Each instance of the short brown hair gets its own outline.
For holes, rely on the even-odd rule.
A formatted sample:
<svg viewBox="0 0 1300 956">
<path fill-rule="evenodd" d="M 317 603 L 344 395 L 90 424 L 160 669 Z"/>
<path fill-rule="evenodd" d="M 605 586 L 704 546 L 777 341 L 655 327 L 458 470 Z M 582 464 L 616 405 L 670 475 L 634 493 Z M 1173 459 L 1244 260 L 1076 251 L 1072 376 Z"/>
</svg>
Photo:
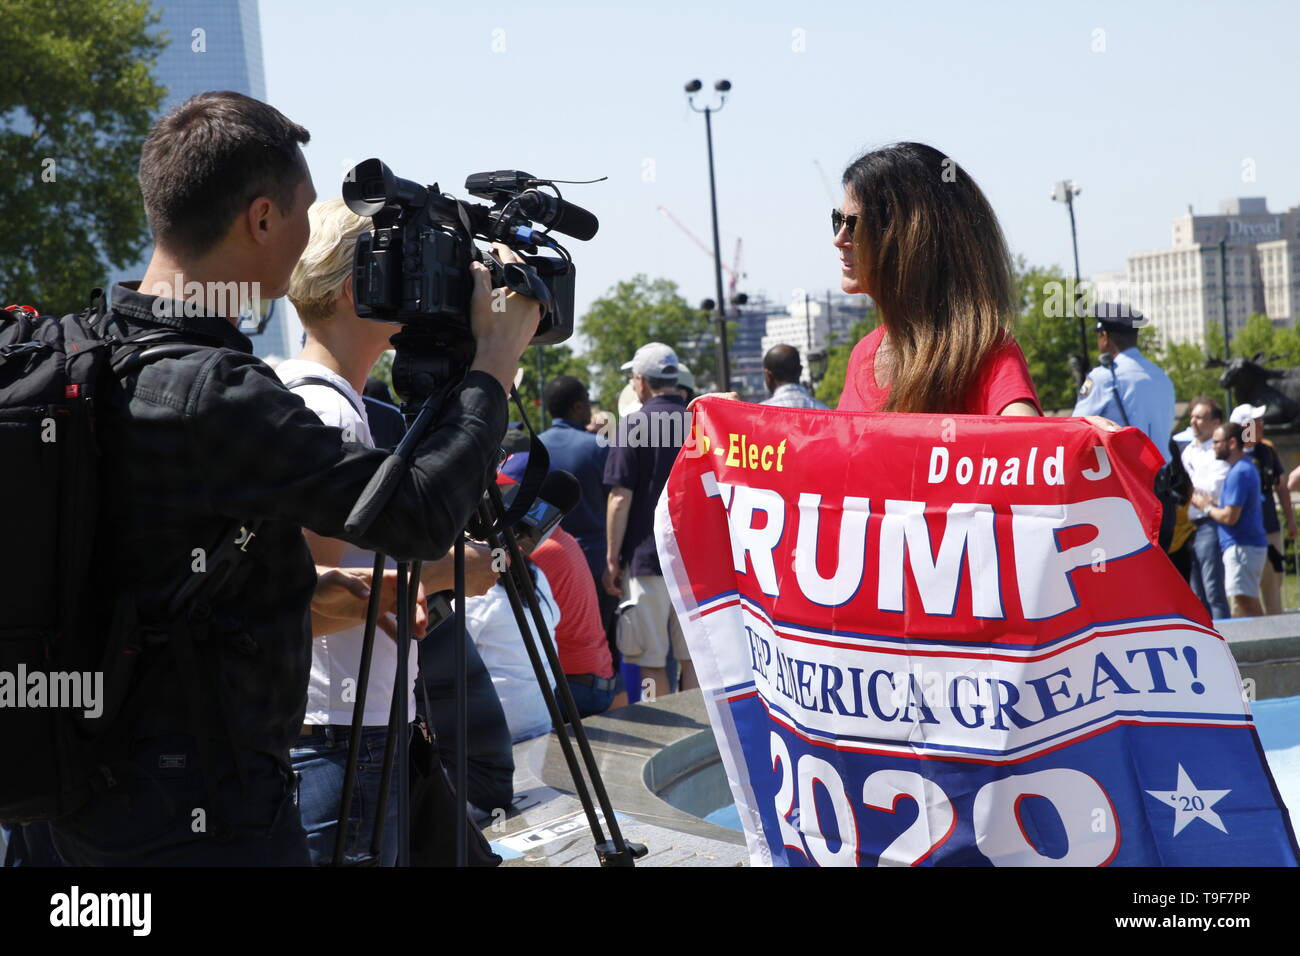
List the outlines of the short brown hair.
<svg viewBox="0 0 1300 956">
<path fill-rule="evenodd" d="M 233 220 L 258 196 L 269 196 L 283 212 L 292 208 L 296 189 L 306 174 L 297 146 L 309 142 L 311 134 L 269 105 L 236 92 L 200 92 L 156 122 L 145 141 L 138 170 L 146 211 L 155 241 L 182 254 L 196 256 L 210 251 L 226 232 Z"/>
<path fill-rule="evenodd" d="M 1224 415 L 1222 407 L 1211 397 L 1204 395 L 1200 395 L 1193 398 L 1188 404 L 1187 409 L 1189 415 L 1198 405 L 1202 405 L 1206 406 L 1211 420 L 1223 421 Z"/>
</svg>

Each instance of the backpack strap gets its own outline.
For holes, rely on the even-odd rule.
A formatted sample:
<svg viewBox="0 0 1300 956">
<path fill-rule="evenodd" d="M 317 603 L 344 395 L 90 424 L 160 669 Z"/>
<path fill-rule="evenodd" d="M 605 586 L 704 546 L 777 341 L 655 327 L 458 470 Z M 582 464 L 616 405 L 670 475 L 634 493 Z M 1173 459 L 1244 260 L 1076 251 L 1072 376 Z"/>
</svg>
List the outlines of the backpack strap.
<svg viewBox="0 0 1300 956">
<path fill-rule="evenodd" d="M 366 413 L 364 407 L 358 408 L 352 396 L 336 383 L 322 376 L 307 375 L 299 377 L 285 383 L 285 387 L 291 391 L 301 386 L 308 385 L 314 385 L 328 387 L 344 397 L 350 406 L 366 419 Z"/>
<path fill-rule="evenodd" d="M 191 729 L 197 747 L 205 789 L 211 804 L 214 837 L 223 838 L 232 833 L 217 796 L 217 780 L 211 758 L 209 724 L 202 705 L 205 674 L 199 664 L 196 644 L 207 638 L 214 599 L 233 579 L 264 522 L 236 520 L 222 532 L 216 546 L 208 551 L 207 572 L 188 576 L 169 601 L 165 641 L 171 645 L 180 674 L 190 689 L 189 705 Z M 201 337 L 218 346 L 217 340 L 191 333 L 183 335 L 169 329 L 153 329 L 120 338 L 110 335 L 105 338 L 113 348 L 110 361 L 112 376 L 119 378 L 138 372 L 144 365 L 159 359 L 187 355 L 212 345 L 194 340 Z M 242 794 L 247 792 L 247 773 L 231 728 L 230 716 L 218 693 L 214 698 L 230 745 Z M 147 684 L 136 688 L 119 715 L 129 722 L 148 701 Z M 129 610 L 134 623 L 134 606 Z"/>
</svg>

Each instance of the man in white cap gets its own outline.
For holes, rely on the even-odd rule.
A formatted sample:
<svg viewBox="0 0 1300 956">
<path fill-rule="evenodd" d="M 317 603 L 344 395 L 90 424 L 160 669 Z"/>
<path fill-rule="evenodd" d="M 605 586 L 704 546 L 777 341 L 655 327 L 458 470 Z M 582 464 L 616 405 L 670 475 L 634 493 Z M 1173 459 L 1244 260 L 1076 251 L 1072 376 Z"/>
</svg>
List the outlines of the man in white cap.
<svg viewBox="0 0 1300 956">
<path fill-rule="evenodd" d="M 1297 535 L 1297 526 L 1287 482 L 1287 470 L 1274 446 L 1263 438 L 1265 407 L 1242 404 L 1232 410 L 1229 421 L 1242 427 L 1246 454 L 1259 472 L 1262 492 L 1262 517 L 1269 548 L 1260 583 L 1262 607 L 1265 614 L 1279 614 L 1283 608 L 1281 595 L 1283 536 L 1276 505 L 1281 502 L 1283 514 L 1287 522 L 1286 538 L 1293 541 Z"/>
<path fill-rule="evenodd" d="M 656 696 L 671 692 L 666 666 L 669 649 L 679 665 L 679 691 L 698 686 L 679 622 L 672 607 L 663 578 L 653 531 L 655 508 L 678 452 L 689 433 L 689 414 L 676 389 L 681 365 L 673 349 L 660 342 L 643 345 L 621 369 L 631 372 L 631 386 L 642 407 L 620 421 L 616 441 L 611 443 L 603 481 L 610 489 L 607 511 L 607 557 L 604 583 L 608 594 L 624 596 L 634 605 L 620 618 L 618 645 L 626 661 L 639 666 Z M 625 571 L 630 579 L 625 590 L 622 581 Z"/>
</svg>

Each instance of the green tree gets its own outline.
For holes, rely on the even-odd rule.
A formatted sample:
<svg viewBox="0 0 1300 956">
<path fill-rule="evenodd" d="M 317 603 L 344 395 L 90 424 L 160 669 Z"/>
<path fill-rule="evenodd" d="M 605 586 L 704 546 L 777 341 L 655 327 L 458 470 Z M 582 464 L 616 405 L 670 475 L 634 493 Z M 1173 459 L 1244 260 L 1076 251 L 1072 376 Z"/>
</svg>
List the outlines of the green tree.
<svg viewBox="0 0 1300 956">
<path fill-rule="evenodd" d="M 1275 354 L 1275 343 L 1277 339 L 1277 330 L 1267 316 L 1259 313 L 1252 313 L 1243 327 L 1234 335 L 1231 345 L 1232 355 L 1251 358 L 1259 353 L 1264 360 Z"/>
<path fill-rule="evenodd" d="M 390 393 L 396 394 L 393 388 L 392 377 L 392 365 L 395 352 L 387 349 L 379 358 L 369 372 L 368 377 L 378 378 L 388 386 Z"/>
<path fill-rule="evenodd" d="M 6 238 L 0 249 L 0 299 L 29 304 L 54 314 L 82 309 L 90 289 L 105 282 L 109 266 L 123 268 L 139 256 L 149 237 L 136 178 L 141 144 L 166 92 L 151 75 L 164 39 L 148 32 L 158 19 L 147 0 L 4 0 L 0 21 L 0 230 Z"/>
<path fill-rule="evenodd" d="M 879 325 L 878 312 L 873 308 L 867 312 L 866 316 L 851 327 L 848 343 L 830 346 L 827 350 L 827 371 L 815 388 L 815 396 L 831 408 L 837 407 L 845 382 L 849 359 L 856 344 Z"/>
<path fill-rule="evenodd" d="M 1204 340 L 1204 353 L 1207 358 L 1215 358 L 1224 356 L 1225 346 L 1222 328 L 1216 323 L 1207 324 Z"/>
<path fill-rule="evenodd" d="M 1274 365 L 1281 368 L 1300 366 L 1300 327 L 1292 326 L 1274 329 L 1273 348 L 1273 353 L 1279 356 Z"/>
<path fill-rule="evenodd" d="M 521 358 L 520 365 L 524 372 L 518 390 L 520 398 L 534 428 L 539 431 L 549 427 L 551 419 L 542 402 L 545 384 L 562 375 L 574 376 L 585 382 L 589 382 L 590 376 L 585 364 L 575 356 L 571 348 L 565 345 L 543 345 L 529 348 Z M 514 420 L 518 416 L 512 401 L 510 419 Z M 539 375 L 542 383 L 539 389 Z"/>
<path fill-rule="evenodd" d="M 581 359 L 594 370 L 594 377 L 589 386 L 592 396 L 608 409 L 617 409 L 617 399 L 627 380 L 627 374 L 619 369 L 643 344 L 657 341 L 671 346 L 696 377 L 698 391 L 706 391 L 715 386 L 715 335 L 709 314 L 693 307 L 681 296 L 675 283 L 663 278 L 651 280 L 642 273 L 629 280 L 620 282 L 593 303 L 581 320 L 580 329 L 591 346 Z"/>
<path fill-rule="evenodd" d="M 1014 272 L 1018 309 L 1012 332 L 1024 354 L 1042 406 L 1045 410 L 1072 409 L 1076 400 L 1079 383 L 1071 369 L 1070 357 L 1078 354 L 1081 346 L 1078 319 L 1074 317 L 1072 308 L 1073 284 L 1058 267 L 1029 267 L 1023 257 L 1017 257 Z"/>
<path fill-rule="evenodd" d="M 1201 346 L 1191 343 L 1165 342 L 1156 329 L 1150 328 L 1140 332 L 1139 347 L 1143 353 L 1168 374 L 1174 386 L 1176 402 L 1185 402 L 1199 395 L 1208 395 L 1221 399 L 1222 388 L 1219 384 L 1220 368 L 1206 368 L 1207 354 Z M 1217 340 L 1221 352 L 1222 337 L 1220 333 Z"/>
</svg>

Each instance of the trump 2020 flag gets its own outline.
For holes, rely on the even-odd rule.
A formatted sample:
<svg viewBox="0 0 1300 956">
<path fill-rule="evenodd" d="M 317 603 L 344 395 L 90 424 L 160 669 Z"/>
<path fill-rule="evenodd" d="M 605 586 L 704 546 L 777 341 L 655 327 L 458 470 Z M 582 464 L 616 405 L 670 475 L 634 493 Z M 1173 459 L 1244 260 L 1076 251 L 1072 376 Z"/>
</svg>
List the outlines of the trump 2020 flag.
<svg viewBox="0 0 1300 956">
<path fill-rule="evenodd" d="M 1082 420 L 871 414 L 801 410 L 708 399 L 697 404 L 692 438 L 677 460 L 659 504 L 656 525 L 663 570 L 700 680 L 754 864 L 804 865 L 1296 865 L 1296 839 L 1266 764 L 1233 657 L 1188 587 L 1156 545 L 1159 509 L 1151 488 L 1162 457 L 1139 430 L 1103 431 Z"/>
</svg>

